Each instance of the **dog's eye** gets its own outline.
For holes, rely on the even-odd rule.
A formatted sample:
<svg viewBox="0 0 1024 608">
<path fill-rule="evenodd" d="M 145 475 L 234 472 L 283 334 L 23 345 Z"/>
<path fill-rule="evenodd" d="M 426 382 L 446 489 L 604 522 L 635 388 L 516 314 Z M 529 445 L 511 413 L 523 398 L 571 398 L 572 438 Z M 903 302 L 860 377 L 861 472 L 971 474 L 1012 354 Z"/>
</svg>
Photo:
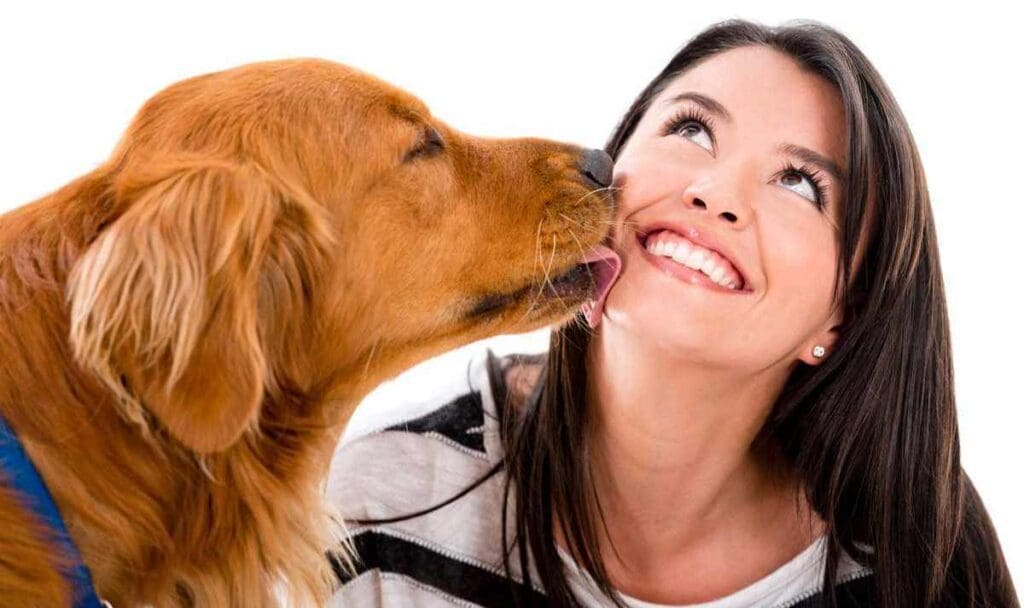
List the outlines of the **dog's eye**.
<svg viewBox="0 0 1024 608">
<path fill-rule="evenodd" d="M 405 155 L 403 162 L 409 162 L 415 159 L 419 158 L 435 156 L 443 152 L 444 148 L 444 143 L 439 132 L 432 128 L 428 128 L 425 132 L 421 140 L 410 150 Z"/>
</svg>

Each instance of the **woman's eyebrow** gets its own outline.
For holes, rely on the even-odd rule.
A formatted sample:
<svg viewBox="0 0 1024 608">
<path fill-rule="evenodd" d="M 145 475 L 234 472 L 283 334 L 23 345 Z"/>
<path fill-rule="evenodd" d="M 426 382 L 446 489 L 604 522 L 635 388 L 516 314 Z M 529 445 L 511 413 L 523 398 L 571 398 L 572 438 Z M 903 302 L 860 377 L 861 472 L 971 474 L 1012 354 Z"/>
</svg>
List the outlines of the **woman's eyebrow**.
<svg viewBox="0 0 1024 608">
<path fill-rule="evenodd" d="M 730 123 L 734 120 L 729 112 L 723 105 L 714 99 L 700 93 L 690 91 L 677 94 L 666 101 L 662 106 L 670 106 L 685 100 L 689 100 L 694 102 L 703 107 L 708 111 L 719 116 Z"/>
<path fill-rule="evenodd" d="M 834 160 L 815 151 L 795 144 L 788 143 L 778 146 L 779 152 L 793 155 L 807 162 L 817 164 L 832 175 L 833 179 L 840 183 L 845 183 L 846 179 L 845 170 Z M 668 99 L 662 106 L 667 107 L 688 99 L 728 122 L 733 122 L 733 118 L 729 111 L 718 101 L 701 93 L 688 91 L 676 95 Z"/>
<path fill-rule="evenodd" d="M 845 184 L 846 180 L 846 174 L 845 170 L 829 157 L 823 155 L 815 151 L 802 146 L 790 143 L 780 144 L 777 149 L 780 153 L 789 154 L 797 157 L 806 162 L 817 164 L 832 175 L 833 179 L 841 184 Z"/>
</svg>

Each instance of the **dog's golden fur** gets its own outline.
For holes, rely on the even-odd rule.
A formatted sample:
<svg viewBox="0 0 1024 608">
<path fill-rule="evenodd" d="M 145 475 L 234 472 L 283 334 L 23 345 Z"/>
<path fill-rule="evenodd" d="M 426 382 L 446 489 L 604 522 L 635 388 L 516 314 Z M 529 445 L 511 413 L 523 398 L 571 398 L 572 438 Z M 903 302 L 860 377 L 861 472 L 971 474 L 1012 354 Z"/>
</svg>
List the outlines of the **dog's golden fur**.
<svg viewBox="0 0 1024 608">
<path fill-rule="evenodd" d="M 363 73 L 323 60 L 294 60 L 245 66 L 176 83 L 145 103 L 107 163 L 50 195 L 0 218 L 0 412 L 16 432 L 51 490 L 102 596 L 117 606 L 275 606 L 275 586 L 284 585 L 300 605 L 321 603 L 332 579 L 323 553 L 334 541 L 320 491 L 330 453 L 355 404 L 377 383 L 428 357 L 492 334 L 529 330 L 567 319 L 588 294 L 586 288 L 551 290 L 549 279 L 578 265 L 584 250 L 602 241 L 610 218 L 609 200 L 580 174 L 581 148 L 537 139 L 500 140 L 469 137 L 437 121 L 419 100 Z M 59 575 L 62 561 L 12 489 L 0 482 L 0 596 L 5 606 L 67 606 L 71 593 Z"/>
</svg>

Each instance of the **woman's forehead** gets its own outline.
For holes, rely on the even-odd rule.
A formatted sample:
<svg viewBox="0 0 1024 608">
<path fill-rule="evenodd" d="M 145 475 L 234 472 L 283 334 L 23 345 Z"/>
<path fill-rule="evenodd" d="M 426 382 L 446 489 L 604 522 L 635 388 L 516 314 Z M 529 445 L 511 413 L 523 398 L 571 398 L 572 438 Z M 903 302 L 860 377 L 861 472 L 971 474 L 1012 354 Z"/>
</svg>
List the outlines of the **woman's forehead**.
<svg viewBox="0 0 1024 608">
<path fill-rule="evenodd" d="M 785 139 L 785 143 L 791 143 L 817 150 L 842 162 L 846 149 L 845 114 L 841 96 L 834 85 L 800 65 L 792 58 L 777 50 L 761 46 L 751 46 L 725 51 L 704 59 L 673 79 L 656 97 L 649 106 L 645 119 L 658 122 L 675 111 L 679 104 L 678 98 L 688 93 L 697 93 L 721 105 L 731 119 L 728 125 L 747 135 L 754 133 Z"/>
</svg>

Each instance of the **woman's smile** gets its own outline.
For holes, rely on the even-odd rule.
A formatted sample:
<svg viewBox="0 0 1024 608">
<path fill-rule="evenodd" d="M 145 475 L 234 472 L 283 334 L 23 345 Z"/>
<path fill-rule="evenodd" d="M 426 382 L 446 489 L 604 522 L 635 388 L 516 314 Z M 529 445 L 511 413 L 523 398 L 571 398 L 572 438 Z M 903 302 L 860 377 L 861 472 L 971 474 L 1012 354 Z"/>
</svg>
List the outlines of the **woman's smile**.
<svg viewBox="0 0 1024 608">
<path fill-rule="evenodd" d="M 700 270 L 696 270 L 672 258 L 652 252 L 645 244 L 639 234 L 637 240 L 641 257 L 660 271 L 676 279 L 688 284 L 703 287 L 712 291 L 735 296 L 753 293 L 748 289 L 739 289 L 719 284 L 714 281 L 712 277 Z"/>
</svg>

